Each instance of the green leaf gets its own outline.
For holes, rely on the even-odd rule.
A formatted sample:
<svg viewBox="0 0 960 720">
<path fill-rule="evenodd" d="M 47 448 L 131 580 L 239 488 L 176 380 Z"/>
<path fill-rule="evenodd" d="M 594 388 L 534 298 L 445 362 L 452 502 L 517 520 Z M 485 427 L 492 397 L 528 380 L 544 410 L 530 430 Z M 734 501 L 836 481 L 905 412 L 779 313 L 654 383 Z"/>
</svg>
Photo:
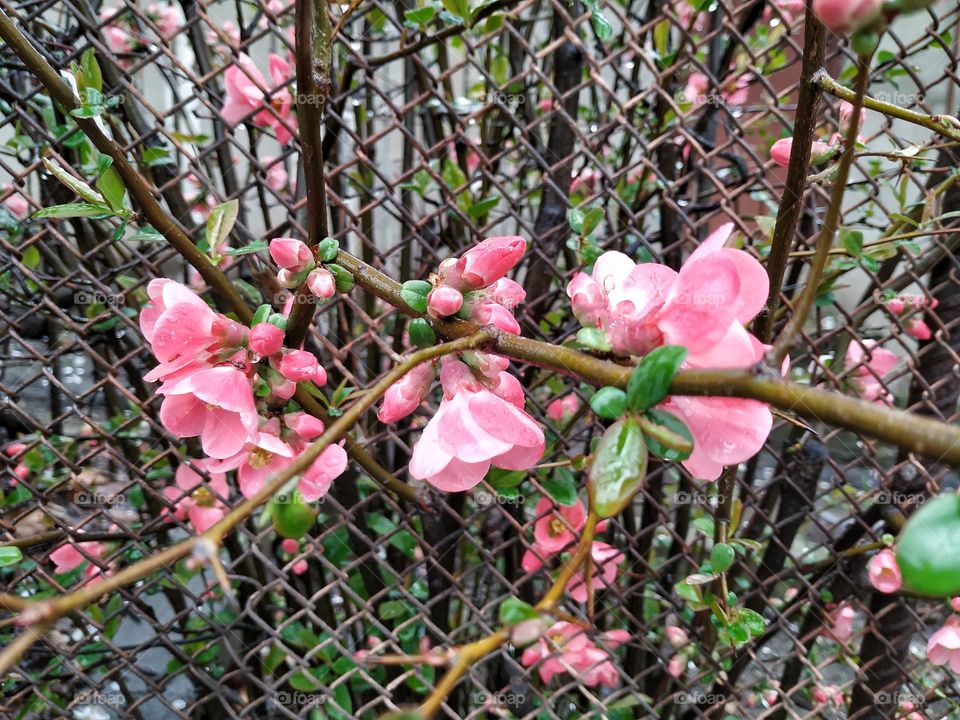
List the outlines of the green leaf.
<svg viewBox="0 0 960 720">
<path fill-rule="evenodd" d="M 337 240 L 331 237 L 327 237 L 320 241 L 320 242 L 317 246 L 317 255 L 320 261 L 328 263 L 334 261 L 337 257 L 339 250 L 339 244 Z"/>
<path fill-rule="evenodd" d="M 653 431 L 648 427 L 644 427 L 645 440 L 650 453 L 666 461 L 681 461 L 687 459 L 692 451 L 694 440 L 691 432 L 684 422 L 671 413 L 653 408 L 645 412 L 645 418 L 663 431 L 659 432 Z M 689 444 L 690 450 L 680 449 L 677 439 Z M 665 443 L 671 440 L 669 448 Z"/>
<path fill-rule="evenodd" d="M 577 498 L 577 486 L 572 472 L 568 468 L 563 467 L 557 468 L 552 476 L 539 480 L 540 484 L 543 490 L 554 502 L 567 507 L 575 505 Z"/>
<path fill-rule="evenodd" d="M 500 196 L 493 196 L 485 198 L 474 203 L 469 207 L 468 212 L 469 217 L 476 221 L 485 215 L 491 210 L 496 207 L 500 200 Z"/>
<path fill-rule="evenodd" d="M 515 488 L 523 482 L 527 475 L 526 471 L 510 471 L 493 467 L 489 472 L 486 479 L 491 486 L 498 491 L 502 491 Z"/>
<path fill-rule="evenodd" d="M 437 338 L 434 330 L 427 320 L 423 318 L 415 318 L 410 321 L 408 325 L 408 332 L 412 343 L 416 346 L 422 348 L 430 347 L 436 344 Z"/>
<path fill-rule="evenodd" d="M 604 218 L 604 209 L 599 207 L 595 207 L 588 210 L 584 215 L 582 227 L 580 234 L 585 236 L 589 235 L 597 228 Z"/>
<path fill-rule="evenodd" d="M 735 558 L 735 551 L 729 544 L 723 543 L 718 543 L 713 548 L 711 555 L 710 562 L 712 570 L 716 573 L 722 573 L 729 569 Z"/>
<path fill-rule="evenodd" d="M 646 474 L 647 462 L 647 450 L 639 422 L 634 418 L 627 417 L 616 422 L 605 431 L 594 452 L 588 474 L 588 491 L 591 501 L 591 507 L 602 519 L 616 516 L 627 506 L 641 487 Z"/>
<path fill-rule="evenodd" d="M 858 258 L 862 255 L 864 239 L 862 233 L 858 231 L 853 231 L 846 229 L 842 229 L 840 233 L 840 243 L 853 258 Z"/>
<path fill-rule="evenodd" d="M 409 280 L 402 283 L 400 292 L 401 298 L 410 308 L 419 313 L 424 313 L 427 309 L 427 297 L 433 288 L 430 282 L 419 280 Z"/>
<path fill-rule="evenodd" d="M 585 3 L 591 11 L 593 28 L 598 38 L 601 42 L 608 42 L 613 36 L 613 30 L 610 24 L 599 8 L 599 2 L 596 0 L 589 0 Z"/>
<path fill-rule="evenodd" d="M 470 9 L 468 0 L 441 0 L 443 7 L 452 15 L 465 21 L 466 23 L 470 18 Z"/>
<path fill-rule="evenodd" d="M 567 213 L 567 219 L 570 227 L 573 232 L 579 235 L 583 234 L 584 214 L 581 210 L 571 209 Z"/>
<path fill-rule="evenodd" d="M 590 399 L 590 406 L 594 413 L 602 418 L 610 420 L 615 420 L 622 416 L 626 409 L 626 393 L 618 388 L 610 386 L 599 389 Z"/>
<path fill-rule="evenodd" d="M 344 293 L 349 293 L 355 287 L 355 281 L 353 275 L 346 269 L 339 265 L 331 263 L 327 265 L 327 269 L 334 275 L 337 292 Z"/>
<path fill-rule="evenodd" d="M 94 49 L 91 47 L 84 51 L 81 56 L 81 67 L 85 87 L 89 87 L 101 92 L 103 87 L 102 74 L 96 58 Z"/>
<path fill-rule="evenodd" d="M 95 205 L 104 205 L 105 201 L 103 197 L 89 186 L 86 182 L 80 180 L 68 172 L 60 166 L 51 162 L 48 158 L 43 158 L 42 161 L 46 169 L 58 179 L 62 183 L 80 197 Z"/>
<path fill-rule="evenodd" d="M 501 624 L 508 626 L 512 626 L 525 620 L 538 618 L 539 614 L 531 605 L 517 598 L 510 597 L 506 599 L 500 606 L 499 617 Z"/>
<path fill-rule="evenodd" d="M 10 546 L 6 546 L 4 547 L 0 547 L 0 566 L 6 566 L 18 563 L 22 560 L 22 552 L 18 547 Z"/>
<path fill-rule="evenodd" d="M 960 554 L 954 549 L 960 547 L 960 495 L 951 491 L 928 501 L 912 515 L 899 535 L 895 551 L 904 586 L 917 593 L 933 597 L 951 597 L 960 594 Z"/>
<path fill-rule="evenodd" d="M 157 242 L 166 241 L 163 235 L 150 225 L 147 225 L 142 227 L 127 239 L 132 241 L 141 242 Z"/>
<path fill-rule="evenodd" d="M 627 403 L 630 410 L 643 411 L 661 402 L 668 394 L 671 381 L 687 354 L 687 350 L 679 346 L 663 346 L 653 350 L 641 359 L 630 378 L 627 389 Z"/>
<path fill-rule="evenodd" d="M 412 10 L 405 10 L 404 15 L 407 23 L 413 26 L 424 26 L 432 20 L 437 10 L 432 6 L 425 7 Z"/>
<path fill-rule="evenodd" d="M 764 633 L 766 629 L 766 622 L 760 614 L 753 610 L 746 608 L 738 609 L 738 619 L 747 629 L 752 636 L 758 636 Z"/>
<path fill-rule="evenodd" d="M 229 248 L 221 253 L 222 255 L 231 256 L 240 256 L 269 251 L 269 244 L 264 240 L 259 240 L 251 243 L 243 247 L 237 248 Z"/>
<path fill-rule="evenodd" d="M 239 203 L 236 198 L 225 203 L 218 205 L 211 210 L 206 226 L 206 240 L 211 252 L 216 253 L 220 245 L 229 235 L 237 219 L 239 211 Z"/>
<path fill-rule="evenodd" d="M 96 217 L 106 217 L 113 216 L 113 211 L 108 207 L 102 205 L 98 205 L 83 203 L 69 203 L 67 204 L 57 205 L 43 208 L 33 213 L 32 217 L 36 219 L 53 218 Z"/>
<path fill-rule="evenodd" d="M 123 210 L 126 190 L 122 180 L 116 169 L 112 167 L 108 167 L 98 178 L 96 182 L 96 186 L 112 209 L 116 211 Z"/>
<path fill-rule="evenodd" d="M 608 352 L 613 349 L 603 330 L 599 328 L 582 328 L 577 332 L 576 339 L 577 343 L 584 347 L 602 352 Z"/>
</svg>

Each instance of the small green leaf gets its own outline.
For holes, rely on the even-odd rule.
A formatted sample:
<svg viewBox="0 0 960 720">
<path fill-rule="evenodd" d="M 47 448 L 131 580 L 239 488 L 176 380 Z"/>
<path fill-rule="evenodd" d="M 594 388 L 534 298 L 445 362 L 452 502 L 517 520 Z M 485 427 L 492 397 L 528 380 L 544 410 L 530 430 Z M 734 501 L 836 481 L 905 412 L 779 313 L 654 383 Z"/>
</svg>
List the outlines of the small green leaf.
<svg viewBox="0 0 960 720">
<path fill-rule="evenodd" d="M 486 478 L 488 483 L 496 490 L 501 491 L 512 489 L 517 487 L 523 482 L 527 475 L 526 471 L 510 471 L 497 468 L 491 468 Z"/>
<path fill-rule="evenodd" d="M 714 547 L 711 553 L 710 563 L 712 570 L 716 573 L 722 573 L 729 569 L 735 558 L 735 551 L 729 544 L 723 543 L 717 543 Z"/>
<path fill-rule="evenodd" d="M 206 240 L 211 252 L 217 253 L 220 245 L 229 235 L 237 219 L 239 211 L 239 203 L 236 198 L 225 203 L 218 205 L 211 210 L 206 226 Z"/>
<path fill-rule="evenodd" d="M 268 243 L 264 240 L 259 240 L 251 243 L 243 247 L 226 249 L 220 254 L 227 256 L 241 256 L 263 252 L 266 252 L 270 249 Z"/>
<path fill-rule="evenodd" d="M 415 318 L 410 321 L 408 325 L 408 331 L 411 342 L 416 346 L 420 348 L 430 347 L 436 344 L 437 338 L 434 330 L 427 320 L 423 318 Z"/>
<path fill-rule="evenodd" d="M 100 216 L 105 217 L 113 216 L 113 211 L 106 206 L 83 203 L 69 203 L 67 204 L 57 205 L 43 208 L 33 213 L 32 217 L 36 219 L 53 218 L 94 217 Z"/>
<path fill-rule="evenodd" d="M 42 161 L 46 169 L 58 179 L 62 183 L 80 197 L 92 204 L 99 205 L 105 205 L 105 199 L 85 182 L 77 178 L 60 166 L 52 162 L 44 157 Z"/>
<path fill-rule="evenodd" d="M 116 211 L 123 210 L 126 190 L 122 180 L 116 169 L 112 167 L 108 167 L 98 178 L 96 182 L 97 189 L 99 190 L 111 208 Z"/>
<path fill-rule="evenodd" d="M 432 20 L 437 10 L 432 6 L 427 6 L 413 10 L 405 10 L 404 15 L 407 23 L 413 26 L 424 26 Z"/>
<path fill-rule="evenodd" d="M 84 51 L 81 57 L 81 66 L 84 82 L 84 86 L 92 88 L 101 93 L 103 85 L 101 71 L 95 55 L 95 50 L 91 47 Z"/>
<path fill-rule="evenodd" d="M 540 484 L 544 492 L 553 500 L 560 505 L 569 507 L 575 505 L 577 498 L 577 486 L 572 472 L 564 467 L 556 469 L 552 476 L 539 480 Z"/>
<path fill-rule="evenodd" d="M 597 228 L 604 218 L 604 209 L 599 207 L 595 207 L 588 210 L 584 215 L 581 234 L 585 236 L 589 235 Z"/>
<path fill-rule="evenodd" d="M 512 626 L 522 621 L 530 619 L 535 619 L 539 617 L 539 613 L 529 604 L 517 598 L 510 597 L 506 599 L 500 606 L 499 619 L 502 624 L 508 626 Z"/>
<path fill-rule="evenodd" d="M 684 422 L 671 413 L 653 408 L 647 411 L 641 419 L 644 431 L 645 440 L 650 453 L 666 461 L 681 461 L 687 459 L 693 451 L 694 440 L 691 432 Z M 649 425 L 642 421 L 649 421 Z"/>
<path fill-rule="evenodd" d="M 576 340 L 581 346 L 601 352 L 608 352 L 613 349 L 603 330 L 599 328 L 581 328 L 577 333 Z"/>
<path fill-rule="evenodd" d="M 679 346 L 663 346 L 653 350 L 641 359 L 630 378 L 627 389 L 627 403 L 630 410 L 643 411 L 661 402 L 668 394 L 671 381 L 687 354 L 687 350 Z"/>
<path fill-rule="evenodd" d="M 18 547 L 12 546 L 0 547 L 0 566 L 6 566 L 16 564 L 22 560 L 22 552 Z"/>
<path fill-rule="evenodd" d="M 254 314 L 250 324 L 250 327 L 266 322 L 269 317 L 272 313 L 272 307 L 268 304 L 261 304 Z"/>
<path fill-rule="evenodd" d="M 579 235 L 583 234 L 582 233 L 585 215 L 582 211 L 575 209 L 570 209 L 567 213 L 567 219 L 570 227 L 573 232 Z"/>
<path fill-rule="evenodd" d="M 344 293 L 349 293 L 355 287 L 355 281 L 353 275 L 346 269 L 339 265 L 331 263 L 327 265 L 327 269 L 334 275 L 337 292 Z"/>
<path fill-rule="evenodd" d="M 320 261 L 327 263 L 334 261 L 337 257 L 339 250 L 339 244 L 337 240 L 331 237 L 326 237 L 317 246 L 317 256 Z"/>
<path fill-rule="evenodd" d="M 917 593 L 932 597 L 952 597 L 960 593 L 960 554 L 952 549 L 960 547 L 960 494 L 949 492 L 928 501 L 912 515 L 898 537 L 895 553 L 905 587 Z"/>
<path fill-rule="evenodd" d="M 401 298 L 410 308 L 419 313 L 424 313 L 427 309 L 427 297 L 432 289 L 431 283 L 423 280 L 409 280 L 402 283 L 400 292 Z"/>
<path fill-rule="evenodd" d="M 609 386 L 599 389 L 590 399 L 590 406 L 594 413 L 602 418 L 610 420 L 615 420 L 622 416 L 626 409 L 626 396 L 625 392 L 616 387 Z"/>
<path fill-rule="evenodd" d="M 614 423 L 603 434 L 592 457 L 588 475 L 588 491 L 590 495 L 591 507 L 602 519 L 616 516 L 626 507 L 641 488 L 645 477 L 647 465 L 647 450 L 639 423 L 635 418 L 627 417 Z"/>
</svg>

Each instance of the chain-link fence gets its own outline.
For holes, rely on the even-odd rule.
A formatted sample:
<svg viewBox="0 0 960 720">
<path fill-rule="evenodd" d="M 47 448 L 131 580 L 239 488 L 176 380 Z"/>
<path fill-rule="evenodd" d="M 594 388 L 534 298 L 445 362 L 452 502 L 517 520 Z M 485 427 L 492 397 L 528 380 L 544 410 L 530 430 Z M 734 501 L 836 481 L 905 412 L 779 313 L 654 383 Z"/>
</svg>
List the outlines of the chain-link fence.
<svg viewBox="0 0 960 720">
<path fill-rule="evenodd" d="M 330 7 L 337 28 L 329 97 L 295 91 L 292 3 L 183 1 L 180 5 L 3 0 L 2 8 L 65 78 L 92 47 L 103 79 L 101 105 L 90 112 L 128 152 L 167 209 L 202 248 L 209 209 L 239 199 L 232 249 L 217 259 L 251 305 L 282 305 L 284 292 L 262 248 L 263 238 L 306 235 L 305 177 L 291 104 L 320 104 L 331 234 L 350 252 L 397 279 L 422 278 L 484 236 L 521 234 L 530 246 L 518 275 L 529 295 L 517 313 L 525 335 L 558 343 L 571 340 L 580 326 L 565 310 L 565 284 L 588 253 L 608 248 L 678 267 L 710 229 L 731 220 L 750 251 L 764 261 L 786 174 L 769 158 L 772 142 L 791 133 L 803 50 L 804 12 L 791 2 L 563 2 L 555 0 L 419 3 L 376 0 Z M 59 620 L 2 680 L 4 718 L 371 717 L 424 700 L 443 668 L 375 659 L 461 644 L 497 629 L 500 604 L 510 596 L 534 603 L 548 584 L 546 572 L 523 570 L 539 497 L 583 484 L 566 460 L 586 453 L 603 426 L 585 407 L 591 387 L 517 363 L 530 411 L 547 429 L 549 453 L 516 486 L 485 483 L 467 495 L 427 492 L 408 503 L 354 464 L 333 485 L 309 534 L 291 547 L 255 514 L 225 541 L 225 566 L 235 597 L 225 596 L 213 573 L 184 559 Z M 611 687 L 585 685 L 567 673 L 545 682 L 509 643 L 472 667 L 440 713 L 448 717 L 956 718 L 956 676 L 926 660 L 926 639 L 949 614 L 944 603 L 876 593 L 866 579 L 865 559 L 925 499 L 956 483 L 949 469 L 878 442 L 781 412 L 764 449 L 732 478 L 742 551 L 728 578 L 742 605 L 764 616 L 762 632 L 733 648 L 719 640 L 710 607 L 699 607 L 677 586 L 709 557 L 718 492 L 672 463 L 652 466 L 641 496 L 601 534 L 625 554 L 618 582 L 595 597 L 592 627 L 629 630 Z M 163 430 L 137 319 L 150 279 L 167 276 L 201 289 L 204 284 L 148 224 L 93 217 L 31 219 L 30 212 L 78 200 L 43 164 L 44 159 L 88 179 L 103 171 L 102 161 L 15 53 L 0 48 L 0 204 L 0 424 L 3 551 L 19 547 L 23 558 L 0 569 L 7 593 L 36 598 L 60 595 L 99 573 L 111 573 L 192 533 L 163 492 L 192 447 Z M 899 407 L 954 422 L 960 384 L 956 344 L 960 289 L 953 258 L 956 193 L 933 193 L 957 165 L 951 147 L 927 129 L 869 111 L 845 203 L 843 240 L 832 253 L 825 286 L 788 372 L 793 380 L 848 393 L 859 375 L 843 360 L 850 345 L 869 338 L 898 354 L 897 368 L 877 381 Z M 957 112 L 959 8 L 946 0 L 892 25 L 874 61 L 869 95 L 931 116 Z M 384 373 L 408 347 L 402 315 L 359 289 L 321 306 L 308 339 L 329 372 L 328 410 Z M 368 414 L 354 435 L 380 465 L 404 481 L 411 448 L 429 414 L 426 405 L 409 421 L 387 426 Z M 829 176 L 812 179 L 782 289 L 787 305 L 804 286 L 805 270 L 830 189 Z M 240 64 L 267 101 L 260 120 L 225 118 L 227 70 Z M 854 57 L 839 37 L 828 37 L 826 71 L 849 85 Z M 816 132 L 826 141 L 837 130 L 839 101 L 825 94 Z M 65 573 L 51 553 L 82 534 L 81 558 Z M 591 232 L 571 231 L 570 209 L 590 215 Z M 10 616 L 0 628 L 5 646 L 21 632 Z M 667 626 L 682 628 L 690 642 L 669 642 Z M 571 619 L 586 620 L 588 608 L 572 602 Z M 573 394 L 564 411 L 550 403 Z"/>
</svg>

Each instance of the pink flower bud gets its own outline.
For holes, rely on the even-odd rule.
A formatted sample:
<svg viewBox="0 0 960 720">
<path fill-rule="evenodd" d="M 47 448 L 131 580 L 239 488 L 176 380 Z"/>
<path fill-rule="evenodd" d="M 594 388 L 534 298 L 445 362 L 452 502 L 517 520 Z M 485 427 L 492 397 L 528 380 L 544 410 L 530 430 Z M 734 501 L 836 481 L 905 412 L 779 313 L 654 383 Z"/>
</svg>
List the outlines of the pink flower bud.
<svg viewBox="0 0 960 720">
<path fill-rule="evenodd" d="M 415 368 L 387 390 L 384 396 L 383 402 L 378 412 L 378 417 L 382 423 L 393 423 L 411 414 L 423 401 L 431 386 L 434 375 L 433 363 L 423 363 Z"/>
<path fill-rule="evenodd" d="M 520 327 L 512 313 L 503 306 L 493 302 L 482 302 L 472 306 L 469 319 L 481 325 L 492 325 L 507 333 L 520 335 Z"/>
<path fill-rule="evenodd" d="M 847 136 L 853 116 L 854 106 L 850 103 L 846 101 L 842 101 L 839 110 L 839 131 L 844 138 Z M 865 118 L 865 113 L 862 109 L 858 117 L 857 128 L 857 132 L 859 132 Z"/>
<path fill-rule="evenodd" d="M 325 429 L 324 423 L 320 419 L 306 413 L 300 412 L 287 413 L 283 416 L 284 422 L 287 427 L 305 440 L 311 440 L 321 435 Z"/>
<path fill-rule="evenodd" d="M 333 297 L 336 291 L 336 283 L 333 274 L 324 268 L 316 268 L 309 273 L 306 280 L 308 288 L 312 294 L 321 299 L 327 299 Z"/>
<path fill-rule="evenodd" d="M 950 600 L 950 604 L 952 608 L 955 612 L 960 612 L 960 597 L 955 597 Z"/>
<path fill-rule="evenodd" d="M 923 341 L 931 340 L 932 332 L 929 326 L 921 318 L 914 316 L 907 323 L 905 329 L 908 334 L 917 339 Z"/>
<path fill-rule="evenodd" d="M 846 33 L 855 31 L 865 27 L 878 18 L 881 12 L 884 0 L 813 0 L 813 11 L 824 25 L 832 31 L 838 33 Z"/>
<path fill-rule="evenodd" d="M 570 300 L 573 313 L 579 322 L 586 327 L 596 327 L 607 313 L 608 305 L 606 296 L 600 285 L 589 275 L 579 271 L 567 285 L 566 292 Z"/>
<path fill-rule="evenodd" d="M 249 336 L 249 348 L 261 356 L 267 356 L 272 355 L 280 351 L 283 345 L 285 333 L 278 327 L 268 322 L 262 322 L 254 326 L 251 330 Z"/>
<path fill-rule="evenodd" d="M 680 655 L 676 655 L 671 658 L 668 664 L 668 670 L 669 674 L 676 678 L 682 677 L 686 668 L 686 662 L 683 656 Z"/>
<path fill-rule="evenodd" d="M 466 252 L 458 261 L 457 268 L 464 284 L 470 289 L 478 289 L 486 287 L 497 281 L 518 263 L 526 248 L 526 241 L 520 236 L 500 236 L 488 238 Z"/>
<path fill-rule="evenodd" d="M 487 289 L 485 295 L 486 299 L 504 306 L 508 309 L 512 310 L 525 300 L 526 293 L 522 286 L 515 281 L 507 278 L 501 278 Z"/>
<path fill-rule="evenodd" d="M 2 203 L 8 211 L 18 219 L 22 219 L 26 217 L 30 209 L 29 201 L 21 194 L 13 192 L 11 186 L 5 185 L 0 190 L 10 190 L 12 193 Z"/>
<path fill-rule="evenodd" d="M 548 405 L 547 412 L 548 417 L 556 422 L 561 422 L 573 416 L 579 408 L 579 401 L 576 395 L 570 394 L 562 398 L 558 398 L 554 400 Z"/>
<path fill-rule="evenodd" d="M 666 638 L 673 648 L 679 648 L 689 644 L 689 637 L 687 633 L 684 629 L 677 626 L 667 626 L 665 629 Z"/>
<path fill-rule="evenodd" d="M 283 287 L 289 289 L 294 289 L 300 286 L 300 271 L 293 271 L 283 268 L 277 272 L 277 282 Z"/>
<path fill-rule="evenodd" d="M 455 314 L 461 307 L 463 303 L 463 295 L 457 290 L 451 287 L 441 285 L 431 290 L 427 297 L 427 311 L 430 316 L 436 318 L 440 318 Z"/>
<path fill-rule="evenodd" d="M 813 701 L 819 705 L 826 704 L 830 699 L 828 692 L 823 688 L 818 686 L 814 689 L 812 693 L 812 697 Z"/>
<path fill-rule="evenodd" d="M 279 363 L 277 369 L 284 378 L 293 382 L 302 382 L 315 380 L 320 366 L 315 355 L 309 352 L 301 350 L 291 350 L 283 353 Z"/>
<path fill-rule="evenodd" d="M 296 393 L 296 383 L 285 378 L 281 374 L 272 373 L 269 378 L 268 383 L 272 396 L 282 400 L 288 400 Z"/>
<path fill-rule="evenodd" d="M 214 319 L 211 328 L 211 334 L 219 340 L 220 344 L 226 347 L 239 347 L 245 342 L 248 335 L 248 329 L 237 322 L 222 315 L 217 315 Z"/>
<path fill-rule="evenodd" d="M 282 237 L 271 240 L 269 246 L 269 252 L 274 262 L 279 266 L 295 273 L 303 270 L 313 259 L 312 253 L 306 244 L 295 238 Z"/>
<path fill-rule="evenodd" d="M 902 581 L 901 573 L 892 550 L 884 549 L 872 557 L 867 565 L 868 577 L 874 588 L 883 593 L 894 593 L 901 587 Z"/>
<path fill-rule="evenodd" d="M 888 310 L 892 313 L 896 315 L 902 314 L 905 308 L 905 303 L 900 297 L 896 297 L 886 302 Z"/>
<path fill-rule="evenodd" d="M 308 568 L 308 563 L 306 559 L 300 559 L 293 564 L 291 568 L 293 574 L 297 575 L 301 575 L 307 572 Z"/>
<path fill-rule="evenodd" d="M 514 625 L 511 631 L 511 642 L 518 647 L 524 647 L 540 639 L 547 630 L 549 625 L 542 619 L 538 617 L 524 620 Z"/>
<path fill-rule="evenodd" d="M 299 544 L 297 540 L 291 538 L 287 538 L 282 541 L 281 546 L 282 551 L 289 554 L 293 554 L 297 552 L 299 548 Z"/>
<path fill-rule="evenodd" d="M 793 137 L 781 139 L 774 143 L 770 151 L 771 159 L 778 165 L 786 168 L 789 164 L 792 149 Z"/>
</svg>

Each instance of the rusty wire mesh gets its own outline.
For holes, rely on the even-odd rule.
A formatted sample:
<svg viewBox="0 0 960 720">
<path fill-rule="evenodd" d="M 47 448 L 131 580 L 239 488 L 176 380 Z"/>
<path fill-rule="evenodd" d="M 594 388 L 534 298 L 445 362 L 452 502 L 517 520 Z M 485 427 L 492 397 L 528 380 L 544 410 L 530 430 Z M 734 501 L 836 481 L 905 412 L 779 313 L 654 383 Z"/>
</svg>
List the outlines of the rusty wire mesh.
<svg viewBox="0 0 960 720">
<path fill-rule="evenodd" d="M 356 6 L 336 38 L 334 87 L 325 102 L 325 150 L 333 233 L 345 247 L 396 278 L 420 278 L 482 236 L 510 233 L 532 240 L 521 276 L 530 294 L 519 315 L 525 334 L 558 342 L 571 338 L 578 324 L 558 309 L 575 260 L 565 213 L 571 204 L 604 209 L 597 244 L 677 266 L 709 229 L 729 218 L 762 258 L 784 183 L 767 150 L 792 127 L 804 23 L 771 3 L 722 0 L 692 20 L 679 3 L 625 1 L 604 6 L 614 39 L 600 42 L 586 6 L 554 0 L 493 1 L 468 32 L 438 15 L 421 28 L 408 18 L 415 5 L 373 0 Z M 228 566 L 240 606 L 225 603 L 209 574 L 172 566 L 63 621 L 3 681 L 4 717 L 306 717 L 308 703 L 323 717 L 370 717 L 422 699 L 437 677 L 434 668 L 367 665 L 354 657 L 375 636 L 383 653 L 414 653 L 422 636 L 439 646 L 462 643 L 496 627 L 497 608 L 505 597 L 538 598 L 545 576 L 523 573 L 519 561 L 530 540 L 537 486 L 532 477 L 517 498 L 486 489 L 467 495 L 430 495 L 426 508 L 402 504 L 353 466 L 323 502 L 320 521 L 295 557 L 282 553 L 273 530 L 248 521 L 230 540 Z M 673 586 L 703 560 L 704 537 L 695 529 L 714 513 L 715 487 L 693 483 L 678 466 L 655 468 L 641 497 L 604 535 L 628 555 L 621 581 L 598 598 L 595 625 L 630 630 L 616 690 L 597 690 L 564 678 L 543 685 L 508 646 L 476 666 L 449 699 L 445 716 L 742 718 L 893 717 L 906 697 L 924 718 L 956 717 L 954 676 L 928 665 L 924 639 L 944 616 L 943 605 L 874 594 L 865 579 L 863 554 L 836 560 L 843 549 L 879 540 L 897 507 L 904 512 L 956 479 L 947 469 L 832 427 L 805 427 L 784 416 L 760 456 L 741 468 L 734 491 L 743 504 L 742 534 L 758 544 L 738 565 L 732 583 L 746 605 L 764 613 L 769 631 L 740 650 L 699 653 L 675 680 L 663 626 L 676 623 L 706 642 L 709 619 L 686 608 Z M 0 231 L 0 440 L 28 445 L 17 457 L 2 456 L 2 540 L 21 542 L 28 561 L 2 573 L 7 591 L 25 594 L 78 581 L 54 575 L 48 554 L 66 535 L 102 539 L 110 550 L 97 564 L 117 568 L 188 533 L 169 513 L 163 490 L 187 449 L 161 428 L 136 314 L 151 277 L 193 278 L 171 249 L 148 233 L 117 235 L 107 221 L 13 221 L 7 213 Z M 180 223 L 199 238 L 205 208 L 232 198 L 241 200 L 233 246 L 303 232 L 303 180 L 296 141 L 280 146 L 268 130 L 221 121 L 225 65 L 245 52 L 264 70 L 266 53 L 289 54 L 294 7 L 283 3 L 182 2 L 182 20 L 162 38 L 155 6 L 38 1 L 2 4 L 57 69 L 66 69 L 92 46 L 104 74 L 105 94 L 119 99 L 111 125 Z M 804 352 L 792 355 L 793 377 L 843 391 L 850 379 L 838 357 L 852 340 L 876 338 L 905 358 L 889 385 L 900 406 L 954 422 L 959 385 L 954 323 L 960 302 L 951 235 L 944 232 L 844 274 L 808 328 Z M 6 47 L 0 53 L 3 201 L 19 195 L 34 209 L 75 199 L 42 168 L 42 156 L 79 169 L 92 162 L 70 139 L 68 122 Z M 957 4 L 944 2 L 890 30 L 872 78 L 871 94 L 932 114 L 957 112 Z M 403 351 L 403 321 L 377 300 L 357 291 L 321 308 L 311 337 L 334 381 L 363 389 Z M 927 163 L 859 158 L 843 216 L 874 238 L 893 224 L 956 164 L 948 148 L 932 148 Z M 569 425 L 546 418 L 547 403 L 581 387 L 520 366 L 529 406 L 557 440 L 543 464 L 583 452 L 600 427 L 587 413 Z M 401 477 L 424 410 L 415 422 L 386 427 L 369 415 L 358 435 L 379 461 Z M 938 299 L 933 340 L 917 343 L 878 301 L 885 289 Z M 888 151 L 937 142 L 927 131 L 871 113 L 863 132 L 869 148 Z M 275 302 L 280 292 L 262 255 L 243 255 L 228 267 L 253 301 Z M 825 615 L 844 600 L 859 612 L 855 635 L 846 649 L 825 635 Z M 796 243 L 802 250 L 816 228 L 830 188 L 812 186 Z M 846 79 L 852 55 L 831 37 L 827 70 Z M 842 704 L 812 702 L 812 689 L 828 683 L 846 694 Z M 711 78 L 702 98 L 683 97 L 691 71 Z M 785 301 L 803 284 L 802 256 L 788 267 Z M 825 97 L 821 131 L 835 131 L 837 102 Z M 109 34 L 120 23 L 133 39 L 120 54 Z M 725 92 L 746 77 L 746 96 L 734 105 Z M 268 180 L 281 165 L 291 179 L 286 187 Z M 289 571 L 298 557 L 310 560 L 305 575 Z"/>
</svg>

